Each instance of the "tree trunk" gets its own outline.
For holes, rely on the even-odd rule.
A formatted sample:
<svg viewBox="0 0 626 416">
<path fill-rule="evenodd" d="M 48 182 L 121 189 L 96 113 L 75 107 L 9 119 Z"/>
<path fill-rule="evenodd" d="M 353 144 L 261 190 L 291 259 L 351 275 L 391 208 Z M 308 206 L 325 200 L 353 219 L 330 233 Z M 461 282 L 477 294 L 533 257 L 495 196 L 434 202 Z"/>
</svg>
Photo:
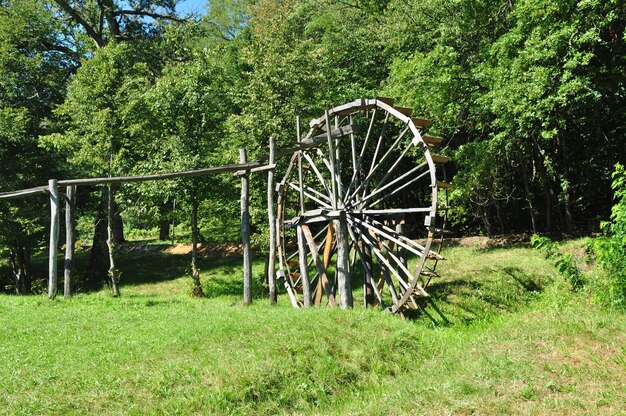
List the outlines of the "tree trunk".
<svg viewBox="0 0 626 416">
<path fill-rule="evenodd" d="M 192 205 L 192 216 L 191 220 L 192 224 L 192 259 L 191 259 L 193 287 L 192 296 L 197 297 L 203 297 L 204 295 L 200 279 L 200 275 L 199 271 L 197 267 L 197 256 L 198 234 L 197 218 L 198 208 L 198 204 L 195 200 Z"/>
<path fill-rule="evenodd" d="M 101 195 L 101 202 L 96 220 L 92 245 L 90 253 L 90 257 L 86 279 L 86 285 L 90 288 L 94 288 L 100 285 L 107 280 L 107 272 L 110 266 L 109 262 L 107 240 L 106 188 L 103 188 Z"/>
<path fill-rule="evenodd" d="M 118 204 L 114 200 L 115 192 L 113 189 L 113 196 L 112 205 L 113 217 L 112 222 L 113 242 L 116 243 L 123 243 L 125 242 L 123 222 Z"/>
<path fill-rule="evenodd" d="M 533 203 L 528 176 L 528 172 L 525 165 L 523 159 L 520 163 L 522 172 L 522 176 L 524 187 L 525 192 L 531 221 L 531 225 L 533 233 L 537 232 L 536 220 L 535 209 Z"/>
<path fill-rule="evenodd" d="M 164 241 L 168 240 L 170 236 L 170 221 L 167 219 L 163 219 L 160 221 L 159 234 L 159 240 Z"/>
<path fill-rule="evenodd" d="M 546 188 L 545 193 L 545 203 L 546 225 L 546 232 L 551 234 L 553 226 L 552 221 L 552 193 L 550 189 Z"/>
<path fill-rule="evenodd" d="M 30 273 L 30 258 L 29 251 L 22 246 L 17 246 L 10 250 L 10 260 L 12 267 L 12 271 L 15 281 L 15 285 L 16 293 L 20 295 L 30 294 L 32 290 L 32 279 Z"/>
</svg>

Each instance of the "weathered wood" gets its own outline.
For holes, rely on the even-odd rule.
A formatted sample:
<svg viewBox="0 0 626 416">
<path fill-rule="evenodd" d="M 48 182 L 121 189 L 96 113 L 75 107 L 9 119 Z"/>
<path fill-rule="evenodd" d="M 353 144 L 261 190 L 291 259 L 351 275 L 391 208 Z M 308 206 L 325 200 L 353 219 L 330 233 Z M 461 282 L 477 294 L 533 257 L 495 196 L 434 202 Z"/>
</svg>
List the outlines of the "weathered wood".
<svg viewBox="0 0 626 416">
<path fill-rule="evenodd" d="M 310 282 L 308 274 L 307 259 L 307 252 L 303 234 L 302 226 L 298 226 L 296 231 L 297 233 L 297 238 L 299 259 L 300 281 L 302 286 L 303 302 L 303 307 L 311 307 L 311 291 Z M 317 254 L 311 250 L 311 254 L 314 258 Z"/>
<path fill-rule="evenodd" d="M 411 120 L 415 126 L 416 127 L 420 129 L 427 129 L 432 125 L 432 121 L 422 118 L 412 117 Z"/>
<path fill-rule="evenodd" d="M 267 198 L 268 210 L 269 232 L 268 275 L 269 294 L 270 304 L 276 304 L 277 300 L 277 291 L 275 273 L 276 245 L 276 220 L 274 206 L 274 170 L 268 170 Z M 274 136 L 270 136 L 269 141 L 269 164 L 275 164 L 275 157 L 276 145 Z"/>
<path fill-rule="evenodd" d="M 107 243 L 109 259 L 109 268 L 108 273 L 111 284 L 112 294 L 115 298 L 120 296 L 119 283 L 119 274 L 115 266 L 113 232 L 113 196 L 111 186 L 109 183 L 107 186 Z"/>
<path fill-rule="evenodd" d="M 55 298 L 57 291 L 57 254 L 60 223 L 60 197 L 58 191 L 58 181 L 52 178 L 49 182 L 48 187 L 50 198 L 51 216 L 50 227 L 49 250 L 48 296 L 51 300 Z"/>
<path fill-rule="evenodd" d="M 413 109 L 408 107 L 394 107 L 394 109 L 404 116 L 410 117 L 413 111 Z"/>
<path fill-rule="evenodd" d="M 451 158 L 446 156 L 435 154 L 431 154 L 431 157 L 434 163 L 444 164 L 449 162 L 451 159 Z"/>
<path fill-rule="evenodd" d="M 427 144 L 433 145 L 437 145 L 441 143 L 443 140 L 443 138 L 442 137 L 427 135 L 422 135 L 422 140 Z"/>
<path fill-rule="evenodd" d="M 337 285 L 339 296 L 339 305 L 343 308 L 349 308 L 353 307 L 353 299 L 352 294 L 351 279 L 349 271 L 349 247 L 348 238 L 349 240 L 347 221 L 345 214 L 337 220 L 334 220 L 335 235 L 337 246 L 337 264 L 336 268 L 337 276 Z"/>
<path fill-rule="evenodd" d="M 192 204 L 191 223 L 192 233 L 192 247 L 191 270 L 191 275 L 193 283 L 192 296 L 197 297 L 203 297 L 204 295 L 202 287 L 200 277 L 200 273 L 197 264 L 197 255 L 198 237 L 199 233 L 198 228 L 198 201 L 193 201 Z"/>
<path fill-rule="evenodd" d="M 252 163 L 234 164 L 200 169 L 196 170 L 138 176 L 107 177 L 82 179 L 62 180 L 58 181 L 58 185 L 91 185 L 130 182 L 138 182 L 155 180 L 172 179 L 184 177 L 191 177 L 212 174 L 235 172 L 244 170 L 248 170 L 265 166 L 263 162 L 250 162 Z"/>
<path fill-rule="evenodd" d="M 26 189 L 16 191 L 4 192 L 0 193 L 0 200 L 5 199 L 9 199 L 28 196 L 35 195 L 39 195 L 44 194 L 49 192 L 49 186 L 40 186 L 37 187 Z"/>
<path fill-rule="evenodd" d="M 249 207 L 249 175 L 245 175 L 241 176 L 241 181 L 242 185 L 241 190 L 241 229 L 243 249 L 243 300 L 245 304 L 250 304 L 252 301 L 252 285 L 251 262 L 250 224 Z M 246 150 L 242 148 L 239 151 L 240 164 L 247 164 L 247 155 Z"/>
<path fill-rule="evenodd" d="M 66 232 L 66 241 L 64 265 L 64 298 L 70 298 L 72 295 L 72 277 L 73 263 L 75 248 L 75 212 L 76 190 L 76 186 L 66 186 L 66 208 L 65 212 Z"/>
<path fill-rule="evenodd" d="M 326 126 L 328 127 L 327 136 L 328 154 L 330 166 L 330 170 L 333 201 L 332 202 L 333 209 L 338 207 L 338 198 L 337 179 L 335 169 L 335 155 L 333 143 L 332 136 L 330 132 L 330 116 L 328 111 L 325 112 Z"/>
<path fill-rule="evenodd" d="M 393 106 L 395 102 L 395 100 L 394 98 L 380 97 L 376 97 L 376 101 L 379 101 L 384 103 L 390 106 Z"/>
<path fill-rule="evenodd" d="M 306 240 L 307 244 L 315 263 L 318 272 L 318 276 L 327 295 L 330 306 L 337 306 L 336 300 L 326 274 L 326 268 L 323 262 L 320 258 L 318 252 L 318 248 L 316 244 L 313 236 L 308 226 L 307 225 L 303 225 L 298 228 L 302 231 L 302 234 Z"/>
</svg>

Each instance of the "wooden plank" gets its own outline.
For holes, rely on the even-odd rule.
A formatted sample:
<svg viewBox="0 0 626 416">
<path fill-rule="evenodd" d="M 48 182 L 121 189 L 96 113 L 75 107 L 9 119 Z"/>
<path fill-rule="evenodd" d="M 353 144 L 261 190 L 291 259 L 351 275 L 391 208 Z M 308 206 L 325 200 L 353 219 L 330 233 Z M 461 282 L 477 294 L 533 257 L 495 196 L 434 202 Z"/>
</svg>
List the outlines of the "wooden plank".
<svg viewBox="0 0 626 416">
<path fill-rule="evenodd" d="M 345 213 L 338 218 L 338 220 L 333 220 L 337 250 L 337 263 L 336 270 L 337 278 L 336 283 L 339 295 L 339 306 L 342 308 L 353 308 L 353 298 L 351 282 L 351 277 L 349 271 L 349 238 L 347 220 Z"/>
<path fill-rule="evenodd" d="M 318 277 L 321 279 L 324 290 L 326 292 L 330 305 L 334 307 L 337 306 L 336 301 L 326 274 L 326 269 L 322 261 L 317 253 L 318 251 L 315 241 L 309 228 L 307 225 L 303 225 L 299 228 L 301 228 L 303 235 L 305 238 L 312 256 L 313 256 L 318 273 Z"/>
<path fill-rule="evenodd" d="M 49 182 L 48 187 L 50 198 L 50 207 L 51 207 L 49 249 L 48 291 L 48 295 L 49 299 L 54 299 L 57 292 L 57 252 L 59 235 L 60 221 L 60 211 L 59 207 L 60 203 L 60 197 L 58 191 L 58 181 L 52 178 Z"/>
<path fill-rule="evenodd" d="M 432 159 L 434 163 L 444 164 L 449 162 L 451 159 L 451 158 L 446 156 L 435 154 L 431 154 Z"/>
<path fill-rule="evenodd" d="M 445 182 L 441 181 L 438 181 L 437 183 L 437 187 L 441 189 L 452 189 L 454 186 L 452 184 Z"/>
<path fill-rule="evenodd" d="M 379 101 L 384 103 L 390 106 L 393 106 L 395 102 L 395 100 L 394 98 L 382 97 L 376 97 L 376 101 Z"/>
<path fill-rule="evenodd" d="M 435 145 L 439 145 L 443 140 L 443 138 L 442 137 L 426 135 L 424 135 L 423 134 L 422 139 L 426 144 Z"/>
<path fill-rule="evenodd" d="M 407 117 L 410 117 L 413 112 L 413 109 L 408 107 L 394 107 L 395 110 L 399 112 L 403 115 Z"/>
<path fill-rule="evenodd" d="M 76 188 L 75 186 L 68 186 L 66 189 L 66 209 L 65 213 L 66 231 L 66 241 L 64 265 L 64 298 L 70 298 L 72 295 L 72 274 L 75 244 L 75 210 Z"/>
<path fill-rule="evenodd" d="M 269 170 L 268 173 L 267 196 L 268 216 L 269 226 L 269 242 L 268 265 L 268 280 L 270 304 L 277 304 L 277 291 L 275 275 L 274 271 L 275 267 L 276 251 L 276 219 L 274 207 L 274 170 Z M 274 136 L 270 136 L 269 141 L 269 165 L 275 164 L 275 149 L 276 145 Z"/>
<path fill-rule="evenodd" d="M 302 286 L 303 300 L 303 307 L 311 307 L 311 291 L 310 282 L 308 274 L 307 255 L 302 226 L 297 226 L 297 239 L 299 260 L 300 280 Z M 311 256 L 316 257 L 318 253 L 311 251 Z"/>
<path fill-rule="evenodd" d="M 327 270 L 331 260 L 331 254 L 333 242 L 333 226 L 329 223 L 327 230 L 327 234 L 325 240 L 323 255 L 323 259 L 324 269 Z M 318 290 L 317 295 L 315 300 L 315 304 L 318 305 L 321 303 L 321 290 L 322 282 L 320 278 L 318 281 Z"/>
<path fill-rule="evenodd" d="M 422 129 L 427 129 L 432 125 L 432 121 L 422 118 L 412 117 L 411 120 L 415 126 L 416 127 Z"/>
<path fill-rule="evenodd" d="M 251 261 L 250 225 L 249 206 L 248 197 L 249 199 L 249 179 L 248 175 L 243 175 L 241 178 L 241 184 L 242 184 L 240 201 L 241 209 L 241 229 L 243 249 L 243 298 L 244 304 L 250 304 L 252 301 L 252 284 Z M 247 155 L 246 150 L 242 148 L 239 151 L 240 164 L 247 164 Z"/>
</svg>

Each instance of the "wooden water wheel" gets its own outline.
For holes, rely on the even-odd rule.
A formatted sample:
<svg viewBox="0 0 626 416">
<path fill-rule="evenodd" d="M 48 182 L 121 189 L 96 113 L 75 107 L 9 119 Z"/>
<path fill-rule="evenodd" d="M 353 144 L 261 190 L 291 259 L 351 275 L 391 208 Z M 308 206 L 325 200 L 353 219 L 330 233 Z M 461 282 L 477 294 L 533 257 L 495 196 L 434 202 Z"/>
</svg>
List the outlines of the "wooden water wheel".
<svg viewBox="0 0 626 416">
<path fill-rule="evenodd" d="M 279 274 L 295 308 L 315 305 L 352 306 L 354 297 L 361 297 L 365 306 L 378 306 L 392 312 L 401 312 L 408 308 L 419 308 L 422 299 L 429 296 L 426 290 L 435 273 L 437 262 L 443 259 L 440 253 L 446 218 L 448 185 L 442 165 L 450 159 L 432 152 L 442 139 L 424 133 L 431 123 L 427 120 L 411 117 L 411 108 L 394 107 L 394 100 L 385 98 L 361 99 L 328 110 L 323 118 L 311 120 L 308 134 L 301 139 L 298 125 L 299 151 L 293 154 L 284 178 L 278 185 L 278 251 L 280 266 Z"/>
</svg>

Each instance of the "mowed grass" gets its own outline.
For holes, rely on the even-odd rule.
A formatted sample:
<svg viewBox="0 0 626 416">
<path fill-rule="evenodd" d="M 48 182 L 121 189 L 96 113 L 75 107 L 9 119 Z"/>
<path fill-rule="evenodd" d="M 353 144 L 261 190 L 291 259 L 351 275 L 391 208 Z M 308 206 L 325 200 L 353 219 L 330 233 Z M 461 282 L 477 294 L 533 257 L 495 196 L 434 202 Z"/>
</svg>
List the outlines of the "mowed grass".
<svg viewBox="0 0 626 416">
<path fill-rule="evenodd" d="M 208 299 L 189 298 L 188 257 L 157 252 L 124 254 L 119 261 L 123 282 L 121 299 L 111 298 L 106 290 L 53 301 L 40 297 L 0 296 L 0 412 L 11 414 L 341 414 L 353 415 L 432 414 L 624 414 L 626 407 L 626 315 L 597 307 L 586 293 L 571 293 L 546 260 L 525 246 L 491 249 L 455 246 L 444 253 L 448 259 L 441 266 L 442 278 L 430 285 L 435 303 L 414 320 L 406 320 L 374 310 L 293 309 L 283 294 L 277 306 L 269 306 L 257 282 L 255 303 L 246 307 L 240 303 L 241 271 L 239 258 L 202 259 L 202 277 Z M 255 282 L 259 280 L 262 263 L 254 263 Z"/>
</svg>

